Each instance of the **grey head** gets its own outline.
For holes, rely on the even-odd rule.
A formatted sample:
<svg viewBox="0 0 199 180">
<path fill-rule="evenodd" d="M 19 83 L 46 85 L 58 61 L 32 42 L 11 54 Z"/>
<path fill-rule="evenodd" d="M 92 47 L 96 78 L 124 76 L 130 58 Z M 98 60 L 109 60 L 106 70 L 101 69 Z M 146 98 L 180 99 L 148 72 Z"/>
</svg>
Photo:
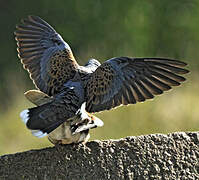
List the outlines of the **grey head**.
<svg viewBox="0 0 199 180">
<path fill-rule="evenodd" d="M 89 68 L 93 73 L 101 64 L 98 60 L 94 59 L 90 59 L 84 66 L 84 67 Z"/>
</svg>

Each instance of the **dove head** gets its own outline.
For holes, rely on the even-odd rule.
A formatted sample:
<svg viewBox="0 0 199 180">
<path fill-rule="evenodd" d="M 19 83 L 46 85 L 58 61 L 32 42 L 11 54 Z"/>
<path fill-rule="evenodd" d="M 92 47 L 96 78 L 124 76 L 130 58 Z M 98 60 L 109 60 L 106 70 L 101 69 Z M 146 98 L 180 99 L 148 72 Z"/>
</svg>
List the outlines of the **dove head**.
<svg viewBox="0 0 199 180">
<path fill-rule="evenodd" d="M 101 64 L 98 60 L 94 59 L 90 59 L 86 64 L 85 66 L 88 66 L 86 67 L 90 66 L 99 67 Z"/>
<path fill-rule="evenodd" d="M 101 64 L 98 60 L 94 59 L 90 59 L 85 65 L 84 67 L 91 69 L 92 72 L 96 70 Z"/>
</svg>

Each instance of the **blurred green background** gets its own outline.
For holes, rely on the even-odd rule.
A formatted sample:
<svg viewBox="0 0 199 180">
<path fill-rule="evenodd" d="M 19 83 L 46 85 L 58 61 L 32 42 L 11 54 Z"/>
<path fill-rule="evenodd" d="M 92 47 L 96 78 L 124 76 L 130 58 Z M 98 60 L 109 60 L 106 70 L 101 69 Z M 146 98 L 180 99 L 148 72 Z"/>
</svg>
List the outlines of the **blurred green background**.
<svg viewBox="0 0 199 180">
<path fill-rule="evenodd" d="M 102 62 L 112 57 L 119 56 L 144 57 L 167 57 L 182 60 L 189 64 L 188 69 L 192 72 L 186 76 L 187 81 L 181 86 L 156 98 L 152 101 L 149 101 L 126 107 L 121 107 L 110 112 L 103 112 L 96 115 L 104 120 L 105 125 L 101 128 L 95 129 L 91 131 L 91 139 L 114 139 L 123 137 L 153 133 L 165 133 L 177 131 L 197 131 L 199 127 L 199 82 L 198 78 L 199 72 L 199 0 L 155 0 L 151 1 L 141 0 L 127 0 L 123 1 L 119 0 L 87 0 L 83 1 L 73 0 L 61 0 L 57 1 L 41 0 L 37 1 L 17 0 L 1 0 L 0 5 L 0 96 L 0 154 L 14 153 L 31 149 L 53 146 L 48 142 L 47 138 L 38 139 L 32 136 L 20 119 L 19 114 L 21 110 L 34 106 L 27 101 L 23 95 L 24 92 L 30 89 L 34 89 L 32 82 L 29 78 L 28 74 L 23 68 L 17 56 L 16 48 L 16 44 L 13 33 L 15 26 L 20 20 L 28 15 L 37 15 L 43 18 L 57 30 L 71 47 L 79 63 L 83 65 L 90 58 L 95 58 Z"/>
</svg>

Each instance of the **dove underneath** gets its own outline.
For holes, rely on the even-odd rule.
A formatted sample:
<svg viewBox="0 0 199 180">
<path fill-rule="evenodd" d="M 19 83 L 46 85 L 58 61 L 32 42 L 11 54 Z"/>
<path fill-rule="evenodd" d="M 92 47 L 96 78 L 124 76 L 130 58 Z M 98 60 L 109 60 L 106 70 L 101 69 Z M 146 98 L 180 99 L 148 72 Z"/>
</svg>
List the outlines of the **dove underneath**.
<svg viewBox="0 0 199 180">
<path fill-rule="evenodd" d="M 89 130 L 98 127 L 103 126 L 103 121 L 93 115 L 93 113 L 111 109 L 123 105 L 133 104 L 154 98 L 155 95 L 159 95 L 166 91 L 170 90 L 174 86 L 178 86 L 186 79 L 182 76 L 190 71 L 184 68 L 187 64 L 182 61 L 164 58 L 146 58 L 116 57 L 110 59 L 101 64 L 96 59 L 91 59 L 83 66 L 78 64 L 69 46 L 55 30 L 45 21 L 39 17 L 35 16 L 30 16 L 22 20 L 20 24 L 16 26 L 15 37 L 17 44 L 18 55 L 24 68 L 27 70 L 36 88 L 35 90 L 30 90 L 25 93 L 27 99 L 37 106 L 22 111 L 20 115 L 27 127 L 31 131 L 34 136 L 43 137 L 47 135 L 49 140 L 54 144 L 69 144 L 89 141 Z"/>
</svg>

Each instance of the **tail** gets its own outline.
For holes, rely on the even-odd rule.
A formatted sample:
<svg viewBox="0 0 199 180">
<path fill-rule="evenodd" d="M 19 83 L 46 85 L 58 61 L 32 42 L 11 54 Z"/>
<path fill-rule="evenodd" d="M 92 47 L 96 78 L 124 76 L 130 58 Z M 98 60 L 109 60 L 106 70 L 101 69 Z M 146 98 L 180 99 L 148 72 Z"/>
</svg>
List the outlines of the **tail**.
<svg viewBox="0 0 199 180">
<path fill-rule="evenodd" d="M 24 93 L 24 94 L 27 99 L 34 104 L 38 106 L 40 106 L 47 103 L 51 102 L 53 99 L 54 98 L 50 97 L 46 94 L 38 90 L 30 90 Z"/>
<path fill-rule="evenodd" d="M 63 123 L 63 120 L 61 120 L 56 117 L 56 113 L 53 113 L 55 112 L 49 110 L 42 106 L 38 106 L 30 109 L 27 109 L 21 112 L 20 115 L 20 116 L 22 120 L 26 125 L 27 128 L 31 131 L 33 135 L 39 138 L 41 138 L 45 136 L 55 129 L 61 124 Z"/>
<path fill-rule="evenodd" d="M 38 106 L 38 107 L 33 108 L 24 110 L 20 114 L 20 116 L 23 122 L 26 124 L 27 128 L 31 130 L 32 134 L 37 137 L 41 138 L 47 135 L 47 133 L 54 129 L 59 123 L 54 123 L 50 124 L 46 122 L 45 118 L 49 118 L 55 114 L 53 113 L 48 111 L 48 109 L 46 106 L 46 105 L 43 107 L 42 105 L 52 102 L 54 100 L 46 94 L 38 90 L 30 90 L 24 93 L 24 94 L 27 99 L 34 104 Z"/>
<path fill-rule="evenodd" d="M 28 120 L 30 119 L 29 114 L 30 111 L 27 109 L 25 110 L 23 110 L 20 114 L 20 116 L 23 122 L 27 125 Z M 39 130 L 31 130 L 32 134 L 37 137 L 40 138 L 41 138 L 47 135 L 47 133 L 45 133 Z"/>
<path fill-rule="evenodd" d="M 76 134 L 82 131 L 83 131 L 98 127 L 103 126 L 103 122 L 98 118 L 90 114 L 85 111 L 86 103 L 81 104 L 81 108 L 74 112 L 73 113 L 71 109 L 65 109 L 65 106 L 60 106 L 63 104 L 58 104 L 53 102 L 51 99 L 50 103 L 43 104 L 40 106 L 28 109 L 25 110 L 20 113 L 20 116 L 22 120 L 26 125 L 28 129 L 30 129 L 33 135 L 39 138 L 41 138 L 45 136 L 51 132 L 67 120 L 70 121 L 71 126 L 72 134 Z"/>
</svg>

